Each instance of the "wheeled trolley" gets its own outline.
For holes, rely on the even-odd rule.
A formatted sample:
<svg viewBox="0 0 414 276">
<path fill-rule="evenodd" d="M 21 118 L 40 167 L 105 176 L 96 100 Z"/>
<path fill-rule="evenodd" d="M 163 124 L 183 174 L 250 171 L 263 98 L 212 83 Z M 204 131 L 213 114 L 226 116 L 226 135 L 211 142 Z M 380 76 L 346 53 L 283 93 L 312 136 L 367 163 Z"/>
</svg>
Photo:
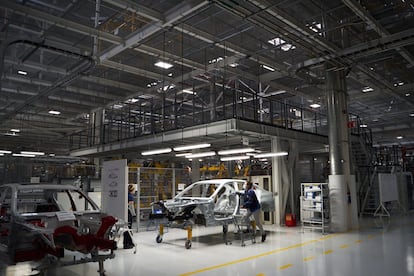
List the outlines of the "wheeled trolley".
<svg viewBox="0 0 414 276">
<path fill-rule="evenodd" d="M 245 245 L 245 240 L 249 240 L 250 239 L 252 243 L 256 243 L 256 229 L 255 222 L 245 217 L 245 211 L 244 213 L 242 208 L 239 214 L 234 215 L 233 220 L 234 225 L 238 235 L 240 235 L 241 245 L 243 248 Z"/>
</svg>

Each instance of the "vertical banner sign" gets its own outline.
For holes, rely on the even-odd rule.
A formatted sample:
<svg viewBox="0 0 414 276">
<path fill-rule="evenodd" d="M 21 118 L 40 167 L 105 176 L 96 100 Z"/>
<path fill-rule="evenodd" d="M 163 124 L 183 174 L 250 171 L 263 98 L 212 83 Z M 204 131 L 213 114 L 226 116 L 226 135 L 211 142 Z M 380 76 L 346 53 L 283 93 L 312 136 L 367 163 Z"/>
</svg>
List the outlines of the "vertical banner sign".
<svg viewBox="0 0 414 276">
<path fill-rule="evenodd" d="M 127 214 L 127 172 L 128 174 L 127 165 L 127 159 L 121 159 L 123 160 L 107 161 L 103 163 L 102 176 L 101 180 L 102 182 L 102 193 L 101 197 L 102 201 L 102 210 L 106 213 L 110 215 L 114 216 L 121 220 L 128 221 Z"/>
</svg>

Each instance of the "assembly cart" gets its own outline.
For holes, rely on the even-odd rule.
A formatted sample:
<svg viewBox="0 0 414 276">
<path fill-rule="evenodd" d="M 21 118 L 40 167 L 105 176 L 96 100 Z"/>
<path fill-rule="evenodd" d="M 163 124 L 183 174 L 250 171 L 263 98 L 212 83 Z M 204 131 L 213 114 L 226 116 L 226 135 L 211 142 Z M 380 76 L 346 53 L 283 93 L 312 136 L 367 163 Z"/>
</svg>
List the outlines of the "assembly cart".
<svg viewBox="0 0 414 276">
<path fill-rule="evenodd" d="M 240 235 L 241 245 L 243 248 L 245 245 L 245 241 L 246 239 L 250 239 L 252 243 L 256 243 L 255 237 L 256 239 L 256 229 L 254 221 L 246 220 L 245 215 L 247 211 L 246 209 L 240 209 L 240 213 L 235 215 L 234 214 L 233 221 L 237 233 L 234 233 Z M 227 245 L 227 240 L 226 243 Z"/>
</svg>

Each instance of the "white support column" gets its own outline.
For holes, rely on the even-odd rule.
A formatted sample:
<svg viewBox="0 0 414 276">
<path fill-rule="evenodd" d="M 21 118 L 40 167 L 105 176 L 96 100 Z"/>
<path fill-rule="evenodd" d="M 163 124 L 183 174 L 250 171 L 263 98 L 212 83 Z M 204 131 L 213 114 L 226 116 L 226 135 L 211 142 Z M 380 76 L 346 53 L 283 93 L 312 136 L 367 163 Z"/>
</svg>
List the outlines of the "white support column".
<svg viewBox="0 0 414 276">
<path fill-rule="evenodd" d="M 326 85 L 329 131 L 329 152 L 330 162 L 329 191 L 331 226 L 331 231 L 336 232 L 343 232 L 353 228 L 357 227 L 356 197 L 355 186 L 355 182 L 350 174 L 349 137 L 347 125 L 348 118 L 347 101 L 346 74 L 345 70 L 334 70 L 337 68 L 328 68 L 326 75 Z M 350 203 L 348 203 L 348 191 L 352 197 Z"/>
<path fill-rule="evenodd" d="M 275 215 L 275 222 L 278 226 L 283 222 L 287 204 L 289 192 L 291 184 L 290 174 L 285 157 L 272 157 L 272 182 L 275 200 L 275 208 L 276 206 Z M 271 148 L 272 152 L 277 152 L 285 150 L 282 146 L 280 139 L 276 137 L 271 137 Z"/>
</svg>

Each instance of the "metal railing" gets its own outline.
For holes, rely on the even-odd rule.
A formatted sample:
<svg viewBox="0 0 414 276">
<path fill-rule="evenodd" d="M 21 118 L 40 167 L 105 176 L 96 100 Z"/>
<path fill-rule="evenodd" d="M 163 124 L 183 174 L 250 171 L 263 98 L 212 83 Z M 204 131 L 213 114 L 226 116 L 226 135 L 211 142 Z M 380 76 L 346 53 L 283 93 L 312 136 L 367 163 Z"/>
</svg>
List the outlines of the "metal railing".
<svg viewBox="0 0 414 276">
<path fill-rule="evenodd" d="M 326 115 L 311 109 L 281 102 L 271 97 L 260 96 L 250 91 L 235 90 L 226 89 L 213 98 L 213 104 L 207 103 L 195 95 L 183 96 L 177 94 L 173 102 L 165 102 L 161 105 L 152 101 L 148 101 L 143 104 L 125 104 L 124 108 L 116 109 L 112 108 L 105 111 L 105 117 L 101 125 L 89 128 L 71 135 L 69 142 L 71 150 L 130 139 L 177 129 L 233 118 L 294 130 L 324 135 L 328 135 L 327 119 Z"/>
</svg>

